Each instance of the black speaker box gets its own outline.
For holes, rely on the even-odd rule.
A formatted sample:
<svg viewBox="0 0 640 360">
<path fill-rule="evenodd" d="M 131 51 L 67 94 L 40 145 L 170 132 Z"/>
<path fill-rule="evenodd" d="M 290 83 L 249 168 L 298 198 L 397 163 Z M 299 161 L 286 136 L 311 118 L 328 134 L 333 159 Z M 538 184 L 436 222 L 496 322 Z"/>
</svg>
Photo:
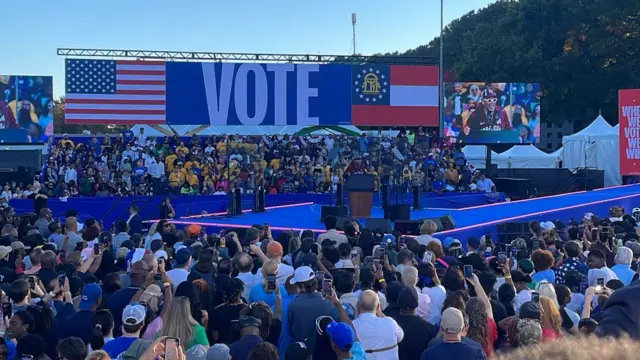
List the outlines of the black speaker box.
<svg viewBox="0 0 640 360">
<path fill-rule="evenodd" d="M 372 230 L 379 228 L 385 233 L 390 233 L 391 231 L 391 222 L 389 219 L 371 218 L 367 218 L 365 224 L 365 228 Z"/>
<path fill-rule="evenodd" d="M 455 222 L 451 215 L 446 215 L 439 218 L 442 225 L 442 227 L 444 231 L 451 230 L 455 229 Z"/>
<path fill-rule="evenodd" d="M 410 205 L 406 204 L 393 204 L 390 209 L 389 218 L 391 221 L 404 220 L 409 220 L 410 218 Z"/>
<path fill-rule="evenodd" d="M 345 230 L 344 229 L 343 225 L 346 220 L 347 222 L 347 220 L 358 224 L 359 229 L 363 229 L 362 224 L 356 220 L 352 218 L 344 217 L 336 217 L 337 221 L 336 226 L 336 230 L 341 231 Z"/>
<path fill-rule="evenodd" d="M 342 217 L 347 217 L 349 216 L 348 211 L 348 207 L 346 206 L 322 206 L 321 209 L 321 219 L 319 220 L 323 221 L 327 216 Z"/>
<path fill-rule="evenodd" d="M 420 228 L 424 220 L 397 220 L 394 224 L 394 231 L 397 231 L 404 235 L 416 235 L 416 236 L 420 234 Z"/>
</svg>

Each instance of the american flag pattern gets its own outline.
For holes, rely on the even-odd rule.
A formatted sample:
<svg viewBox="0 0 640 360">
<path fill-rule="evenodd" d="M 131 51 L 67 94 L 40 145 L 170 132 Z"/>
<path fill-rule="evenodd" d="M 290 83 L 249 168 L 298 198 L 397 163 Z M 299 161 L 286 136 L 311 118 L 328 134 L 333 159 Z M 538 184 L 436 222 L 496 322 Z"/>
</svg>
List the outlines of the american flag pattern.
<svg viewBox="0 0 640 360">
<path fill-rule="evenodd" d="M 166 123 L 166 67 L 164 61 L 110 60 L 66 59 L 66 71 L 65 122 L 69 124 L 162 124 Z"/>
</svg>

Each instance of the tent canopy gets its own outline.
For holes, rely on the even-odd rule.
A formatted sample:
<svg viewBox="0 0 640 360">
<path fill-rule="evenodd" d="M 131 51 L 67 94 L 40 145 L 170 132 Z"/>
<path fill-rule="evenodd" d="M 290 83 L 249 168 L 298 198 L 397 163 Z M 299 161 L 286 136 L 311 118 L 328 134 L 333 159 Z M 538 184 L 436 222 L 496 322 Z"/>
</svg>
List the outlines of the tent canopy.
<svg viewBox="0 0 640 360">
<path fill-rule="evenodd" d="M 610 125 L 602 116 L 598 116 L 591 124 L 581 131 L 575 134 L 563 137 L 563 146 L 562 155 L 563 167 L 573 170 L 578 168 L 589 167 L 605 171 L 605 186 L 621 185 L 621 181 L 619 161 L 619 139 L 618 130 Z"/>
<path fill-rule="evenodd" d="M 529 145 L 517 145 L 502 153 L 497 155 L 497 159 L 508 163 L 508 168 L 557 168 L 559 160 L 557 155 L 549 154 L 542 151 L 530 143 Z"/>
<path fill-rule="evenodd" d="M 484 145 L 467 145 L 461 150 L 464 154 L 466 159 L 477 168 L 482 169 L 486 168 L 486 153 L 487 147 Z M 495 160 L 498 156 L 498 153 L 491 151 L 492 163 L 496 164 L 497 163 L 499 168 L 505 165 Z"/>
<path fill-rule="evenodd" d="M 359 136 L 361 133 L 361 131 L 351 126 L 309 126 L 297 131 L 294 135 L 298 136 L 317 135 L 342 134 L 349 136 Z"/>
</svg>

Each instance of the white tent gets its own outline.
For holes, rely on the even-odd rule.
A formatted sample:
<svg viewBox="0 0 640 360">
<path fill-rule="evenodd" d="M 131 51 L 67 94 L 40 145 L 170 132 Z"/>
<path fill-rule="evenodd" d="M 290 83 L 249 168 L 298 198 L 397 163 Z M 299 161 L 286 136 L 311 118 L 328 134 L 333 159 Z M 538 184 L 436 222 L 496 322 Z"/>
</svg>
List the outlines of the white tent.
<svg viewBox="0 0 640 360">
<path fill-rule="evenodd" d="M 587 167 L 596 168 L 605 172 L 604 177 L 605 186 L 621 185 L 621 181 L 619 161 L 619 139 L 617 129 L 610 126 L 602 116 L 598 116 L 591 124 L 581 131 L 575 134 L 563 137 L 563 148 L 562 155 L 563 167 L 573 170 L 577 168 Z"/>
<path fill-rule="evenodd" d="M 477 168 L 482 169 L 486 168 L 486 149 L 487 149 L 485 145 L 466 145 L 462 150 L 468 162 L 472 164 Z M 504 168 L 508 166 L 507 162 L 497 161 L 497 159 L 499 154 L 491 150 L 491 162 L 494 164 L 498 164 L 498 168 Z"/>
<path fill-rule="evenodd" d="M 559 161 L 558 156 L 553 154 L 548 154 L 542 151 L 533 145 L 517 145 L 502 153 L 496 156 L 496 162 L 506 162 L 509 168 L 557 168 Z"/>
</svg>

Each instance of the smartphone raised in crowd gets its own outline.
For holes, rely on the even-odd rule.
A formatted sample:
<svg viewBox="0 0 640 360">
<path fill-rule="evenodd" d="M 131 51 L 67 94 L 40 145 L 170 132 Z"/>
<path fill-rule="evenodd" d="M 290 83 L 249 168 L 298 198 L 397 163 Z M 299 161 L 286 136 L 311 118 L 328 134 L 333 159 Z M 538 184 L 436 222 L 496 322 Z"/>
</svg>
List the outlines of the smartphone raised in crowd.
<svg viewBox="0 0 640 360">
<path fill-rule="evenodd" d="M 276 275 L 274 274 L 268 274 L 267 277 L 267 291 L 275 291 L 276 289 Z"/>
<path fill-rule="evenodd" d="M 597 294 L 601 294 L 603 292 L 605 285 L 604 280 L 605 279 L 601 277 L 596 279 L 595 293 Z"/>
<path fill-rule="evenodd" d="M 322 291 L 325 297 L 328 297 L 332 296 L 333 290 L 333 288 L 332 279 L 324 279 L 322 283 Z"/>
<path fill-rule="evenodd" d="M 425 251 L 423 261 L 423 263 L 431 263 L 432 259 L 432 255 L 433 256 L 431 251 Z"/>
<path fill-rule="evenodd" d="M 96 243 L 93 246 L 93 251 L 95 255 L 99 255 L 100 253 L 100 244 Z"/>
<path fill-rule="evenodd" d="M 373 261 L 373 271 L 377 271 L 380 267 L 380 259 L 378 258 L 374 258 Z"/>
<path fill-rule="evenodd" d="M 64 274 L 58 274 L 57 278 L 60 288 L 64 287 L 66 278 L 66 275 Z"/>
<path fill-rule="evenodd" d="M 179 355 L 180 342 L 179 338 L 171 337 L 169 337 L 164 340 L 165 355 L 164 358 L 166 360 L 180 360 Z"/>
<path fill-rule="evenodd" d="M 593 240 L 597 240 L 598 238 L 598 230 L 595 228 L 591 230 L 591 238 L 592 242 Z"/>
<path fill-rule="evenodd" d="M 473 267 L 470 265 L 464 265 L 464 276 L 465 278 L 469 278 L 473 277 Z"/>
<path fill-rule="evenodd" d="M 539 303 L 540 301 L 540 294 L 537 292 L 532 292 L 532 293 L 531 297 L 532 301 Z"/>
<path fill-rule="evenodd" d="M 35 289 L 36 280 L 35 276 L 31 275 L 27 277 L 27 279 L 30 285 L 30 287 L 32 290 Z"/>
<path fill-rule="evenodd" d="M 505 265 L 507 262 L 507 254 L 504 252 L 499 252 L 498 255 L 498 263 L 501 265 Z"/>
</svg>

